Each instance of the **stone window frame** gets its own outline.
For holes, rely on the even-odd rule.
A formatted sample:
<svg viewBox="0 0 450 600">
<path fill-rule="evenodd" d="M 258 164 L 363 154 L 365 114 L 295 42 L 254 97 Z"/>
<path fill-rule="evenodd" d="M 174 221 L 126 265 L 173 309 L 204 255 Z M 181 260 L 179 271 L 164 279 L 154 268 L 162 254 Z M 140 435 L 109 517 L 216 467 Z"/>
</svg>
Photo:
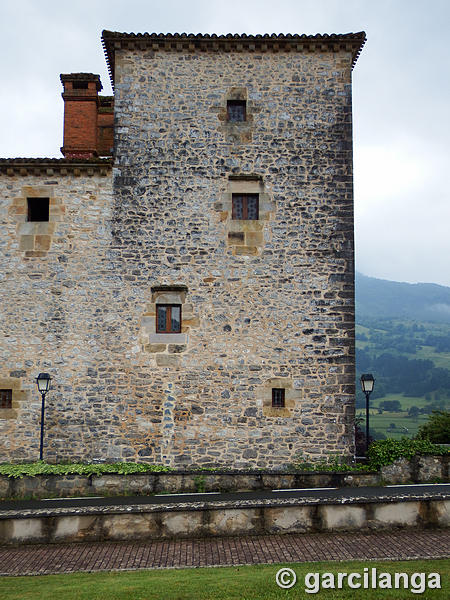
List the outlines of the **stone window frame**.
<svg viewBox="0 0 450 600">
<path fill-rule="evenodd" d="M 151 287 L 151 302 L 146 304 L 144 313 L 141 318 L 140 325 L 139 340 L 143 353 L 149 353 L 155 358 L 157 366 L 179 366 L 181 355 L 188 349 L 189 335 L 190 330 L 199 327 L 200 323 L 199 318 L 195 313 L 193 304 L 186 302 L 188 288 L 184 285 L 163 285 Z M 158 333 L 156 325 L 157 304 L 181 305 L 181 333 Z"/>
<path fill-rule="evenodd" d="M 5 420 L 12 420 L 17 419 L 19 410 L 22 402 L 26 400 L 28 396 L 28 392 L 21 389 L 22 386 L 20 378 L 12 377 L 0 377 L 0 389 L 10 389 L 12 393 L 11 404 L 11 408 L 0 409 L 0 421 Z"/>
<path fill-rule="evenodd" d="M 13 199 L 10 209 L 10 214 L 17 224 L 16 230 L 19 242 L 19 251 L 24 252 L 24 258 L 34 258 L 45 257 L 50 249 L 57 223 L 63 221 L 66 209 L 61 198 L 55 194 L 54 186 L 23 186 L 21 190 L 21 195 Z M 28 198 L 49 198 L 49 221 L 28 221 Z"/>
<path fill-rule="evenodd" d="M 252 142 L 252 138 L 254 121 L 254 116 L 262 109 L 256 103 L 248 99 L 248 91 L 246 87 L 236 87 L 229 87 L 217 105 L 211 107 L 211 111 L 216 113 L 220 123 L 219 130 L 225 137 L 230 142 L 234 144 L 244 144 Z M 245 120 L 230 120 L 228 114 L 228 102 L 245 102 Z"/>
<path fill-rule="evenodd" d="M 274 219 L 275 204 L 265 188 L 262 176 L 257 174 L 229 175 L 227 188 L 220 201 L 215 204 L 215 210 L 220 211 L 220 220 L 225 223 L 226 242 L 233 255 L 254 256 L 260 254 L 265 244 L 265 235 L 269 235 L 268 226 L 269 221 Z M 242 195 L 257 194 L 259 199 L 258 214 L 258 219 L 233 219 L 233 194 Z"/>
<path fill-rule="evenodd" d="M 273 377 L 266 380 L 262 386 L 257 390 L 257 395 L 260 399 L 258 403 L 262 405 L 263 416 L 271 418 L 292 418 L 294 415 L 294 409 L 297 408 L 296 414 L 300 413 L 299 405 L 303 397 L 303 390 L 295 389 L 293 380 L 289 377 Z M 276 407 L 272 406 L 272 391 L 274 388 L 285 389 L 285 407 Z"/>
</svg>

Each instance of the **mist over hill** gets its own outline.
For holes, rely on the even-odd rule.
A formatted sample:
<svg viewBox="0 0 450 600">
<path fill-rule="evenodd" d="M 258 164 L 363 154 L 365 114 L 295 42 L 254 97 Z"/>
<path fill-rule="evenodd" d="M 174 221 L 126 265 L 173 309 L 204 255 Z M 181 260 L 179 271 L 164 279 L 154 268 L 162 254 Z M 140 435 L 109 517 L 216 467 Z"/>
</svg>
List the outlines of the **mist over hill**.
<svg viewBox="0 0 450 600">
<path fill-rule="evenodd" d="M 401 319 L 450 323 L 450 287 L 441 286 L 436 284 L 423 283 L 413 284 L 390 281 L 366 276 L 360 273 L 356 273 L 356 319 L 374 318 L 389 319 Z"/>
</svg>

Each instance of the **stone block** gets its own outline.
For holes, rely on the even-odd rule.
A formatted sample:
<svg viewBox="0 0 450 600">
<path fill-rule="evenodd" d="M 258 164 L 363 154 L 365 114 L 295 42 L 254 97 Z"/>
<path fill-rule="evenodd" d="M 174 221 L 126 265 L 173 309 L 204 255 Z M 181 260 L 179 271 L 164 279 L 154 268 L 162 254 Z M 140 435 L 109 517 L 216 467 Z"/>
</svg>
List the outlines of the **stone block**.
<svg viewBox="0 0 450 600">
<path fill-rule="evenodd" d="M 165 352 L 167 348 L 167 344 L 147 344 L 143 347 L 146 352 L 155 353 L 160 352 L 158 353 Z"/>
<path fill-rule="evenodd" d="M 79 541 L 93 539 L 97 539 L 98 535 L 98 527 L 96 527 L 97 518 L 94 516 L 68 516 L 64 517 L 59 517 L 56 522 L 56 529 L 53 535 L 53 540 L 60 542 L 65 541 L 69 542 L 74 541 Z"/>
<path fill-rule="evenodd" d="M 335 530 L 350 531 L 361 529 L 367 526 L 366 515 L 366 508 L 356 505 L 341 506 L 337 505 L 321 505 L 318 508 L 322 523 L 321 529 L 325 531 L 333 531 Z"/>
<path fill-rule="evenodd" d="M 290 506 L 292 507 L 268 508 L 264 508 L 265 533 L 302 533 L 314 530 L 313 517 L 314 507 Z"/>
<path fill-rule="evenodd" d="M 420 502 L 399 502 L 395 503 L 386 503 L 374 505 L 374 509 L 373 513 L 374 517 L 371 526 L 379 527 L 396 526 L 416 526 L 420 520 Z"/>
<path fill-rule="evenodd" d="M 202 511 L 181 511 L 179 512 L 168 512 L 163 514 L 161 518 L 162 535 L 165 537 L 172 537 L 176 538 L 194 536 L 201 536 L 204 532 L 204 527 L 203 523 L 204 517 Z"/>
<path fill-rule="evenodd" d="M 104 534 L 106 539 L 115 540 L 124 540 L 145 539 L 159 537 L 160 531 L 160 527 L 158 521 L 157 513 L 138 513 L 134 514 L 113 514 L 104 516 L 102 525 Z"/>
<path fill-rule="evenodd" d="M 51 241 L 51 236 L 49 235 L 36 235 L 35 238 L 35 249 L 38 250 L 47 251 L 50 249 Z"/>
<path fill-rule="evenodd" d="M 156 356 L 156 363 L 158 367 L 175 367 L 179 365 L 180 356 L 176 355 L 158 354 Z"/>
<path fill-rule="evenodd" d="M 34 250 L 35 236 L 33 235 L 22 235 L 20 236 L 19 245 L 19 250 L 26 251 Z"/>
<path fill-rule="evenodd" d="M 238 508 L 234 509 L 214 510 L 210 512 L 208 529 L 210 534 L 217 535 L 234 535 L 246 533 L 258 533 L 262 530 L 262 526 L 258 509 L 248 509 Z"/>
</svg>

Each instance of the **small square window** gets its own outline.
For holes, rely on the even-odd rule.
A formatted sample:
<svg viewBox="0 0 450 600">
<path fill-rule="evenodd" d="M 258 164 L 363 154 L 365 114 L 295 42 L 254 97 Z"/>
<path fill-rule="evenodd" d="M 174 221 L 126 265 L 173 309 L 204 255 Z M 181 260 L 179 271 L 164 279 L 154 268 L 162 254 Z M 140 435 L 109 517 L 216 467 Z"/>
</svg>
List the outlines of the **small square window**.
<svg viewBox="0 0 450 600">
<path fill-rule="evenodd" d="M 259 194 L 248 194 L 244 195 L 240 194 L 232 194 L 232 220 L 259 220 Z"/>
<path fill-rule="evenodd" d="M 228 100 L 227 103 L 227 115 L 228 121 L 235 122 L 241 122 L 246 121 L 246 100 Z"/>
<path fill-rule="evenodd" d="M 272 407 L 280 408 L 284 408 L 285 406 L 285 389 L 283 388 L 272 388 Z"/>
<path fill-rule="evenodd" d="M 28 208 L 28 221 L 35 222 L 49 222 L 49 198 L 27 198 Z"/>
<path fill-rule="evenodd" d="M 181 305 L 159 304 L 161 305 L 157 305 L 156 318 L 156 333 L 181 333 Z"/>
<path fill-rule="evenodd" d="M 10 389 L 0 389 L 0 409 L 11 409 L 12 407 L 12 390 Z"/>
</svg>

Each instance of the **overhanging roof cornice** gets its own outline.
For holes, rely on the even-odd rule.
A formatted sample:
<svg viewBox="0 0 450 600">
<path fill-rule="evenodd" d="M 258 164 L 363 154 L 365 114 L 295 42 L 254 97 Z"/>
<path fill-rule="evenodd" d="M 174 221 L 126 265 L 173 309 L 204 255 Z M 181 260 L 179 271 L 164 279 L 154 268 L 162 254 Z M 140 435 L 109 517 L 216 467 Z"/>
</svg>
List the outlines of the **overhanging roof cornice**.
<svg viewBox="0 0 450 600">
<path fill-rule="evenodd" d="M 336 52 L 340 50 L 345 50 L 352 53 L 352 69 L 366 41 L 366 35 L 364 31 L 344 34 L 318 34 L 314 35 L 298 34 L 261 34 L 257 35 L 235 34 L 218 35 L 214 34 L 191 34 L 123 33 L 104 30 L 102 34 L 102 41 L 112 85 L 114 84 L 115 51 L 120 49 L 186 52 L 215 52 L 219 51 L 230 52 L 288 52 L 327 51 Z"/>
<path fill-rule="evenodd" d="M 0 174 L 9 176 L 20 175 L 39 175 L 43 176 L 62 175 L 84 175 L 91 176 L 96 175 L 105 176 L 111 171 L 113 164 L 112 159 L 87 159 L 43 158 L 0 158 Z"/>
</svg>

